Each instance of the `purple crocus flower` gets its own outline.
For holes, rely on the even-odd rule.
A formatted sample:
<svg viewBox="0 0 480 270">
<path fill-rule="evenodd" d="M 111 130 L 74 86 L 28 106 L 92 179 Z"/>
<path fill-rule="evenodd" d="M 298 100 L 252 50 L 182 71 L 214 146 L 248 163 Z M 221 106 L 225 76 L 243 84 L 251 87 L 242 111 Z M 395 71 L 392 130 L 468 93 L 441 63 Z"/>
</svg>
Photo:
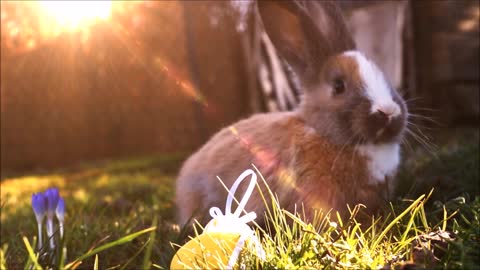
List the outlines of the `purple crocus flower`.
<svg viewBox="0 0 480 270">
<path fill-rule="evenodd" d="M 41 193 L 35 193 L 33 194 L 32 195 L 32 207 L 36 217 L 37 223 L 41 224 L 46 214 L 46 210 L 47 206 L 45 195 Z"/>
<path fill-rule="evenodd" d="M 42 246 L 43 241 L 42 240 L 42 226 L 43 220 L 46 214 L 47 202 L 46 197 L 41 193 L 34 193 L 31 200 L 33 211 L 34 211 L 38 227 L 38 249 L 40 250 Z"/>
<path fill-rule="evenodd" d="M 50 248 L 53 250 L 55 246 L 54 237 L 53 238 L 54 227 L 53 218 L 55 214 L 56 210 L 60 197 L 59 192 L 57 188 L 48 188 L 44 193 L 45 198 L 46 196 L 47 206 L 47 235 L 50 240 Z"/>
<path fill-rule="evenodd" d="M 47 200 L 47 216 L 49 216 L 54 217 L 58 202 L 60 198 L 59 192 L 57 188 L 48 188 L 44 193 L 45 196 Z"/>
<path fill-rule="evenodd" d="M 56 210 L 56 215 L 59 222 L 60 236 L 62 239 L 63 237 L 63 229 L 65 210 L 65 206 L 64 199 L 62 198 L 60 198 L 57 205 Z"/>
</svg>

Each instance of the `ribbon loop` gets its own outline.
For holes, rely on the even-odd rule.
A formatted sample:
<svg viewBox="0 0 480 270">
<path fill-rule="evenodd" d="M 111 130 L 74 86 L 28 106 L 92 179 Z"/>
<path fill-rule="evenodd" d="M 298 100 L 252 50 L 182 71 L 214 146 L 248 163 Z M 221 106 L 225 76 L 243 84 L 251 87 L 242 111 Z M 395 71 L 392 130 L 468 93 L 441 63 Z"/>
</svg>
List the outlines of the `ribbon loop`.
<svg viewBox="0 0 480 270">
<path fill-rule="evenodd" d="M 227 269 L 232 269 L 236 262 L 241 251 L 244 247 L 247 240 L 252 241 L 253 247 L 258 256 L 263 260 L 265 259 L 265 254 L 255 233 L 247 224 L 247 223 L 256 219 L 257 215 L 254 211 L 246 213 L 245 207 L 254 189 L 257 180 L 257 176 L 253 170 L 247 169 L 237 178 L 228 192 L 224 214 L 218 207 L 211 207 L 209 211 L 210 214 L 213 219 L 205 226 L 204 231 L 205 232 L 238 233 L 240 237 L 233 250 L 227 265 Z M 234 212 L 232 214 L 232 202 L 236 191 L 241 182 L 249 176 L 251 176 L 249 184 L 243 196 Z M 243 210 L 245 214 L 241 216 Z"/>
<path fill-rule="evenodd" d="M 231 214 L 231 207 L 233 198 L 236 191 L 241 182 L 249 175 L 251 175 L 251 177 L 249 185 L 244 194 L 237 208 L 233 214 L 234 216 L 239 217 L 251 195 L 253 191 L 254 187 L 256 183 L 257 177 L 254 171 L 250 169 L 248 169 L 245 171 L 237 178 L 232 187 L 228 192 L 229 193 L 227 198 L 225 211 L 225 215 Z"/>
<path fill-rule="evenodd" d="M 205 228 L 206 231 L 237 231 L 241 233 L 249 228 L 247 223 L 253 221 L 257 216 L 255 212 L 244 213 L 246 215 L 241 216 L 242 211 L 246 211 L 244 209 L 252 193 L 256 183 L 257 177 L 254 171 L 250 169 L 248 169 L 241 174 L 236 180 L 229 191 L 226 202 L 225 213 L 224 213 L 217 207 L 211 207 L 209 211 L 212 219 Z M 241 182 L 249 176 L 251 176 L 249 184 L 243 196 L 234 212 L 232 214 L 232 202 L 236 191 Z"/>
<path fill-rule="evenodd" d="M 220 216 L 224 216 L 223 215 L 221 211 L 218 207 L 211 207 L 209 211 L 210 214 L 213 219 L 214 217 L 214 219 Z"/>
</svg>

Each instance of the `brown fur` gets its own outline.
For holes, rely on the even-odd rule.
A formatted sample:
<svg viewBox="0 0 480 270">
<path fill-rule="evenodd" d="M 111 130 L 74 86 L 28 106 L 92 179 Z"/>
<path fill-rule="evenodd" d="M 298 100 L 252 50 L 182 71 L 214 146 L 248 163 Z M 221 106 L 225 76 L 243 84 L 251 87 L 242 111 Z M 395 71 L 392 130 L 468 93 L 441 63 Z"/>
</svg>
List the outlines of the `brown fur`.
<svg viewBox="0 0 480 270">
<path fill-rule="evenodd" d="M 221 185 L 216 176 L 220 177 L 229 189 L 238 176 L 253 163 L 259 168 L 273 192 L 277 195 L 282 206 L 292 211 L 303 203 L 307 213 L 313 209 L 329 210 L 331 207 L 344 212 L 347 203 L 351 205 L 371 201 L 379 202 L 383 199 L 379 195 L 380 189 L 368 186 L 369 177 L 364 159 L 355 152 L 351 146 L 346 146 L 340 151 L 341 146 L 332 144 L 326 139 L 306 127 L 303 119 L 293 113 L 274 113 L 256 115 L 222 130 L 197 152 L 189 158 L 182 169 L 177 182 L 177 201 L 180 222 L 184 224 L 195 213 L 198 220 L 205 221 L 208 208 L 215 206 L 223 208 L 227 195 L 225 188 Z M 262 216 L 266 207 L 258 192 L 254 191 L 246 207 L 247 211 L 253 211 Z M 236 196 L 243 194 L 246 185 L 240 185 Z M 263 194 L 268 195 L 267 190 L 263 188 Z"/>
<path fill-rule="evenodd" d="M 303 204 L 309 217 L 315 208 L 327 211 L 332 208 L 345 213 L 347 204 L 364 203 L 372 210 L 384 201 L 385 194 L 384 179 L 373 179 L 368 164 L 370 160 L 365 156 L 361 156 L 356 147 L 361 144 L 396 143 L 400 141 L 405 124 L 406 108 L 400 96 L 392 89 L 393 98 L 401 109 L 401 115 L 387 124 L 377 119 L 378 115 L 369 113 L 371 103 L 365 96 L 358 65 L 352 57 L 346 57 L 342 52 L 355 48 L 345 23 L 334 3 L 323 1 L 258 1 L 259 9 L 267 31 L 278 51 L 289 63 L 302 80 L 304 88 L 304 97 L 298 110 L 293 112 L 258 114 L 222 130 L 187 160 L 179 173 L 176 198 L 179 222 L 184 225 L 192 216 L 204 223 L 208 218 L 208 209 L 214 206 L 224 208 L 227 192 L 217 179 L 218 175 L 229 189 L 237 177 L 253 163 L 257 166 L 272 191 L 277 195 L 281 206 L 291 211 Z M 259 192 L 254 191 L 246 207 L 246 211 L 254 211 L 261 217 L 266 209 Z M 346 85 L 343 94 L 334 95 L 335 83 L 339 79 Z M 241 197 L 247 185 L 241 184 L 235 197 Z M 375 133 L 380 129 L 385 129 L 384 135 L 380 139 Z M 261 184 L 264 195 L 269 194 Z"/>
</svg>

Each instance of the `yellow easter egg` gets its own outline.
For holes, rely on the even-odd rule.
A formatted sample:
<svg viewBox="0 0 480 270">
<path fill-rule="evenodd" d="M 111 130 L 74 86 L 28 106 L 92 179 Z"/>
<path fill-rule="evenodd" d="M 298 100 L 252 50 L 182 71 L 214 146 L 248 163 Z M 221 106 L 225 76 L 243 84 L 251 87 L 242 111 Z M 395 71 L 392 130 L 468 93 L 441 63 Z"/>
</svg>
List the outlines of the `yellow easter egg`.
<svg viewBox="0 0 480 270">
<path fill-rule="evenodd" d="M 169 269 L 225 269 L 241 235 L 234 233 L 225 233 L 211 232 L 209 233 L 204 233 L 194 238 L 181 247 L 174 256 Z"/>
</svg>

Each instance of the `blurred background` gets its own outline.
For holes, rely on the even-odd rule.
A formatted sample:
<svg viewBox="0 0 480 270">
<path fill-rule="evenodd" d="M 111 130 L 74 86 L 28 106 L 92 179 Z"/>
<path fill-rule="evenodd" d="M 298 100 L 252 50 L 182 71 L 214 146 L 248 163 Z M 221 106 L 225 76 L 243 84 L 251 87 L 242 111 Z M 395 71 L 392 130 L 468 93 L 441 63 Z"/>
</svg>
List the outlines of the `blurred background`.
<svg viewBox="0 0 480 270">
<path fill-rule="evenodd" d="M 279 59 L 264 32 L 253 1 L 73 1 L 68 4 L 56 1 L 1 1 L 1 148 L 1 178 L 27 171 L 48 170 L 101 160 L 154 155 L 187 156 L 221 128 L 256 112 L 294 109 L 302 92 L 287 66 Z M 383 68 L 393 85 L 399 89 L 409 103 L 410 110 L 421 116 L 416 118 L 425 136 L 424 147 L 429 148 L 428 134 L 436 135 L 461 128 L 479 130 L 479 30 L 480 10 L 478 1 L 445 0 L 439 1 L 340 1 L 359 48 Z"/>
<path fill-rule="evenodd" d="M 279 57 L 264 30 L 254 0 L 197 1 L 1 1 L 0 155 L 0 269 L 26 269 L 27 252 L 22 241 L 35 235 L 37 225 L 31 208 L 31 194 L 56 186 L 66 203 L 66 244 L 69 262 L 101 244 L 156 225 L 156 237 L 141 237 L 110 252 L 101 252 L 99 269 L 135 269 L 149 261 L 167 270 L 175 251 L 173 243 L 184 243 L 188 237 L 175 221 L 175 182 L 179 167 L 187 157 L 221 128 L 257 112 L 292 110 L 298 105 L 302 91 L 288 66 Z M 346 0 L 339 2 L 359 49 L 378 64 L 408 103 L 412 131 L 402 148 L 402 164 L 398 174 L 396 206 L 435 189 L 427 212 L 434 222 L 447 209 L 449 214 L 460 213 L 452 228 L 461 236 L 454 244 L 458 251 L 444 268 L 478 266 L 478 206 L 480 202 L 479 59 L 479 31 L 480 9 L 478 0 L 410 1 L 382 1 Z M 97 261 L 92 255 L 78 269 L 93 269 Z M 41 264 L 53 264 L 41 257 Z"/>
</svg>

